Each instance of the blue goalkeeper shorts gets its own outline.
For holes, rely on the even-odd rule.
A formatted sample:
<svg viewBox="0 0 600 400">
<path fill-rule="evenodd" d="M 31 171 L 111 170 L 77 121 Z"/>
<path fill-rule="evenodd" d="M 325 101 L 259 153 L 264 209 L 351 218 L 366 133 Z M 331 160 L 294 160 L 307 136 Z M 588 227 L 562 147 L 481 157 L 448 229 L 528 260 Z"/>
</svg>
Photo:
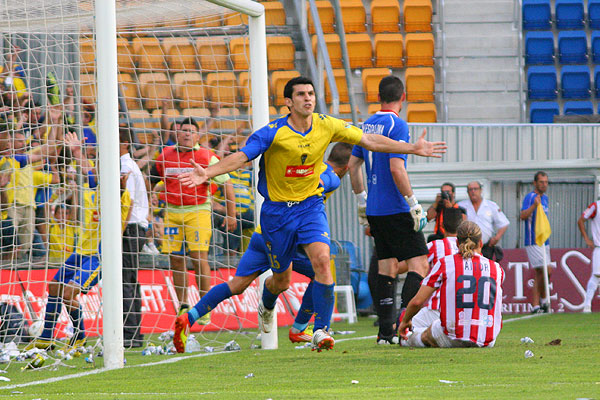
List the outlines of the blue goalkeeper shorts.
<svg viewBox="0 0 600 400">
<path fill-rule="evenodd" d="M 74 283 L 81 288 L 82 293 L 86 293 L 99 282 L 101 275 L 100 261 L 97 255 L 81 255 L 74 252 L 71 255 L 59 269 L 53 279 L 64 284 Z"/>
</svg>

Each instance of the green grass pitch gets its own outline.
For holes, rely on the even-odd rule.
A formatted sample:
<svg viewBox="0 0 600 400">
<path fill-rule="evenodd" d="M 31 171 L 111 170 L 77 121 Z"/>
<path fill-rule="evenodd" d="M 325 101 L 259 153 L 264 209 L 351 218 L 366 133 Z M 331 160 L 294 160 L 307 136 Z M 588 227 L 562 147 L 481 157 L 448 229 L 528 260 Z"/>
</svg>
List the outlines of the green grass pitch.
<svg viewBox="0 0 600 400">
<path fill-rule="evenodd" d="M 296 399 L 300 398 L 341 399 L 561 399 L 600 398 L 600 314 L 553 314 L 509 322 L 508 316 L 494 349 L 409 349 L 396 346 L 376 346 L 374 338 L 366 338 L 377 334 L 371 319 L 363 318 L 356 324 L 335 323 L 334 330 L 355 330 L 354 334 L 336 336 L 337 342 L 333 351 L 319 353 L 297 348 L 287 340 L 287 328 L 279 328 L 279 350 L 264 350 L 250 349 L 253 335 L 236 336 L 243 351 L 232 353 L 196 353 L 191 356 L 142 356 L 140 351 L 126 353 L 127 367 L 121 370 L 107 371 L 50 383 L 5 389 L 9 386 L 95 370 L 81 358 L 71 361 L 75 368 L 62 368 L 57 371 L 20 370 L 20 366 L 13 364 L 3 376 L 10 378 L 12 382 L 0 382 L 0 399 Z M 520 343 L 520 337 L 530 336 L 536 343 L 527 345 Z M 561 345 L 550 346 L 546 344 L 555 339 L 561 339 Z M 524 352 L 529 349 L 535 357 L 525 359 Z M 176 361 L 171 363 L 153 364 L 163 360 Z"/>
</svg>

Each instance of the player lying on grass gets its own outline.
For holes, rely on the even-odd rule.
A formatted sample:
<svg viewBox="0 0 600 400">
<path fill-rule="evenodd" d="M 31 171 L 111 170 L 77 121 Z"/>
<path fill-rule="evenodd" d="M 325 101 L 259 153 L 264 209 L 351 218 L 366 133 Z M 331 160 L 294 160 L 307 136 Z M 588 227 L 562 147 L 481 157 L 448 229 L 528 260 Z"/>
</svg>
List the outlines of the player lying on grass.
<svg viewBox="0 0 600 400">
<path fill-rule="evenodd" d="M 409 303 L 399 328 L 399 334 L 403 340 L 403 345 L 414 347 L 493 347 L 502 326 L 502 285 L 504 273 L 499 264 L 484 257 L 480 254 L 482 246 L 480 228 L 472 221 L 464 221 L 458 226 L 457 237 L 459 253 L 445 257 L 438 261 L 423 282 L 418 292 Z M 440 317 L 422 332 L 409 333 L 412 326 L 412 320 L 429 300 L 436 290 L 440 292 Z"/>
<path fill-rule="evenodd" d="M 174 342 L 177 351 L 181 353 L 185 352 L 185 347 L 190 327 L 201 317 L 215 308 L 218 304 L 234 295 L 242 294 L 256 277 L 270 269 L 270 262 L 268 256 L 268 250 L 259 226 L 251 237 L 248 248 L 241 258 L 234 277 L 229 281 L 213 287 L 197 304 L 186 313 L 177 318 L 175 327 Z M 312 335 L 306 329 L 313 314 L 313 303 L 312 296 L 313 280 L 315 275 L 310 260 L 306 257 L 298 255 L 292 259 L 292 269 L 297 272 L 311 279 L 303 296 L 302 302 L 294 323 L 289 332 L 289 339 L 293 342 L 308 342 L 312 341 Z M 347 166 L 351 150 L 349 145 L 342 143 L 337 143 L 333 147 L 326 164 L 326 169 L 321 175 L 320 181 L 326 197 L 330 195 L 339 187 L 341 180 L 348 170 Z M 268 315 L 264 315 L 259 320 L 262 332 L 270 332 L 273 328 L 273 309 Z"/>
</svg>

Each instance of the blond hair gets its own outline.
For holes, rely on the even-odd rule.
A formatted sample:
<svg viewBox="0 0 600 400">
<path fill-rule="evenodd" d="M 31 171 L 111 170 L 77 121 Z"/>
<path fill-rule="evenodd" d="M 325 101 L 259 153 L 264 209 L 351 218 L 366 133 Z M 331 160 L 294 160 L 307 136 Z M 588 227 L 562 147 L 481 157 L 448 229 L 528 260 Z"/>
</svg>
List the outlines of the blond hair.
<svg viewBox="0 0 600 400">
<path fill-rule="evenodd" d="M 457 233 L 457 237 L 459 252 L 463 258 L 471 258 L 475 252 L 478 247 L 481 240 L 482 235 L 479 226 L 475 223 L 471 221 L 464 221 L 458 226 Z"/>
</svg>

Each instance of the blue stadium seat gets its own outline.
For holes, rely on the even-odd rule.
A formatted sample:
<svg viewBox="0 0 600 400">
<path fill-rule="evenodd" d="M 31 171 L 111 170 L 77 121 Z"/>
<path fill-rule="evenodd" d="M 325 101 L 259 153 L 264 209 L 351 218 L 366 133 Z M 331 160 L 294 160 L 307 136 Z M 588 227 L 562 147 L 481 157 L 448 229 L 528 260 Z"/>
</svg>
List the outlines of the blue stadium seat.
<svg viewBox="0 0 600 400">
<path fill-rule="evenodd" d="M 523 29 L 528 30 L 547 30 L 551 28 L 551 11 L 550 0 L 523 0 L 522 7 Z"/>
<path fill-rule="evenodd" d="M 555 51 L 554 44 L 554 34 L 550 31 L 532 31 L 526 33 L 525 42 L 525 48 L 526 64 L 530 65 L 533 64 L 554 64 L 554 55 Z"/>
<path fill-rule="evenodd" d="M 588 5 L 588 13 L 589 27 L 592 29 L 600 29 L 600 0 L 589 0 Z"/>
<path fill-rule="evenodd" d="M 596 65 L 594 69 L 594 76 L 595 88 L 596 98 L 600 99 L 600 65 Z"/>
<path fill-rule="evenodd" d="M 579 65 L 575 66 L 564 66 L 561 71 L 561 86 L 563 99 L 589 99 L 591 94 L 590 85 L 590 69 L 586 66 Z"/>
<path fill-rule="evenodd" d="M 555 11 L 556 25 L 558 29 L 584 29 L 584 0 L 556 0 Z"/>
<path fill-rule="evenodd" d="M 530 123 L 553 123 L 553 117 L 560 114 L 559 105 L 555 102 L 532 102 L 530 105 Z"/>
<path fill-rule="evenodd" d="M 536 100 L 554 100 L 557 96 L 557 74 L 554 66 L 533 66 L 528 69 L 527 76 L 529 99 Z"/>
<path fill-rule="evenodd" d="M 562 64 L 587 64 L 588 49 L 587 48 L 587 37 L 585 31 L 560 31 L 558 35 L 558 46 L 559 62 Z"/>
<path fill-rule="evenodd" d="M 594 112 L 593 105 L 591 101 L 567 101 L 564 105 L 564 115 L 592 115 Z"/>
<path fill-rule="evenodd" d="M 592 59 L 593 63 L 598 64 L 600 64 L 600 31 L 593 31 L 591 37 L 591 47 Z"/>
</svg>

